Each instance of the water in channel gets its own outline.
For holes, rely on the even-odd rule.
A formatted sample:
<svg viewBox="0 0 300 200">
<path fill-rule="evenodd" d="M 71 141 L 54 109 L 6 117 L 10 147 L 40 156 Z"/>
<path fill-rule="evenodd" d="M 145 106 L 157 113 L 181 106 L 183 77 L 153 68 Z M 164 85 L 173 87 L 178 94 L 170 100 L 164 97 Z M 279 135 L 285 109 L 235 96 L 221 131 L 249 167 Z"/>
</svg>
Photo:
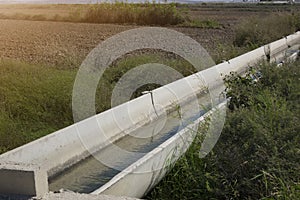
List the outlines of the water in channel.
<svg viewBox="0 0 300 200">
<path fill-rule="evenodd" d="M 189 108 L 184 111 L 189 116 L 183 117 L 177 110 L 169 114 L 161 119 L 159 118 L 153 122 L 140 128 L 103 149 L 95 154 L 83 160 L 56 176 L 49 180 L 49 185 L 50 191 L 57 191 L 63 188 L 72 191 L 82 193 L 90 193 L 99 188 L 120 172 L 126 168 L 172 136 L 174 135 L 188 124 L 196 119 L 205 113 L 205 109 L 196 110 L 192 108 Z"/>
</svg>

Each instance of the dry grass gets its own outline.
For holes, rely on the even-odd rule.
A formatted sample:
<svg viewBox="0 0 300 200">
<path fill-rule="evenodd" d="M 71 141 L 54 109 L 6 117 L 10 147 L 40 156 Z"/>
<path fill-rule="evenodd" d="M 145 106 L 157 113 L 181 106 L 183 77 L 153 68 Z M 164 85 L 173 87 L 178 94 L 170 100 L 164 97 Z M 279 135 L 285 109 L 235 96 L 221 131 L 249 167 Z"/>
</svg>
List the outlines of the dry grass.
<svg viewBox="0 0 300 200">
<path fill-rule="evenodd" d="M 177 8 L 176 4 L 159 4 L 155 3 L 135 4 L 120 3 L 116 2 L 117 3 L 106 3 L 86 5 L 26 5 L 22 7 L 15 5 L 11 7 L 4 5 L 0 6 L 0 18 L 5 19 L 19 19 L 43 21 L 47 20 L 52 21 L 86 22 L 93 23 L 122 23 L 145 25 L 171 25 L 183 23 L 185 20 Z"/>
<path fill-rule="evenodd" d="M 49 19 L 54 19 L 56 15 L 62 17 L 60 18 L 67 17 L 68 17 L 70 12 L 71 12 L 75 9 L 77 9 L 83 6 L 77 5 L 33 5 L 27 4 L 23 5 L 17 4 L 13 4 L 11 5 L 0 5 L 0 14 L 2 17 L 13 18 L 13 16 L 21 15 L 26 16 L 44 15 L 43 16 L 44 18 Z"/>
<path fill-rule="evenodd" d="M 255 48 L 281 38 L 295 32 L 295 31 L 300 30 L 300 14 L 298 13 L 289 14 L 285 13 L 279 13 L 277 14 L 273 14 L 263 18 L 259 17 L 253 17 L 249 19 L 241 21 L 241 23 L 236 26 L 236 35 L 235 44 L 238 46 L 250 46 L 251 48 Z"/>
</svg>

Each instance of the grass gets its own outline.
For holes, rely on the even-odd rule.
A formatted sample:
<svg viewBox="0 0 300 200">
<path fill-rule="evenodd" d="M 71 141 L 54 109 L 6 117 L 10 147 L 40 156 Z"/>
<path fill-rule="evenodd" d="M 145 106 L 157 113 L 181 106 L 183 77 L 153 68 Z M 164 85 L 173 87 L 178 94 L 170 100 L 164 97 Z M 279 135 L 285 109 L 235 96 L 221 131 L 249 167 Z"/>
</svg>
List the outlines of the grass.
<svg viewBox="0 0 300 200">
<path fill-rule="evenodd" d="M 159 26 L 175 25 L 187 27 L 208 28 L 222 28 L 224 24 L 222 24 L 222 17 L 216 17 L 214 13 L 220 11 L 224 11 L 226 15 L 237 12 L 243 17 L 243 13 L 252 15 L 256 12 L 260 20 L 271 13 L 295 13 L 299 12 L 299 5 L 271 5 L 249 4 L 220 4 L 216 3 L 200 4 L 189 4 L 185 5 L 173 3 L 163 4 L 154 1 L 150 3 L 133 4 L 118 2 L 112 3 L 89 4 L 85 5 L 78 4 L 70 5 L 58 4 L 60 5 L 0 5 L 0 19 L 18 19 L 23 20 L 46 21 L 84 22 L 93 23 L 108 23 L 125 24 L 148 25 L 161 25 Z M 207 10 L 212 12 L 207 18 L 206 16 Z M 193 14 L 193 11 L 198 11 L 198 14 Z M 230 17 L 236 17 L 234 14 Z M 204 15 L 201 14 L 203 10 Z"/>
<path fill-rule="evenodd" d="M 214 54 L 212 55 L 216 63 L 219 63 L 230 60 L 231 59 L 249 51 L 249 47 L 238 47 L 232 44 L 223 44 L 219 43 L 215 49 L 214 52 Z"/>
<path fill-rule="evenodd" d="M 45 66 L 41 66 L 23 63 L 15 61 L 8 61 L 0 60 L 0 154 L 29 142 L 67 126 L 73 123 L 72 109 L 71 104 L 73 86 L 77 71 L 76 69 L 62 69 Z M 147 63 L 161 63 L 172 67 L 184 76 L 194 73 L 195 71 L 191 65 L 182 59 L 176 56 L 167 57 L 166 53 L 148 53 L 136 56 L 132 55 L 120 59 L 106 70 L 100 82 L 96 95 L 96 106 L 97 114 L 111 108 L 111 97 L 113 88 L 120 78 L 129 70 L 139 65 Z M 161 85 L 148 84 L 139 89 L 133 94 L 132 99 L 140 96 L 142 91 L 155 89 Z M 136 77 L 142 79 L 144 77 Z"/>
<path fill-rule="evenodd" d="M 2 153 L 40 137 L 71 124 L 73 120 L 72 117 L 71 103 L 72 87 L 76 72 L 67 70 L 60 70 L 38 66 L 34 66 L 22 63 L 1 60 L 0 63 L 0 146 L 0 153 Z"/>
<path fill-rule="evenodd" d="M 300 178 L 299 173 L 300 167 L 299 163 L 300 157 L 299 151 L 300 137 L 299 133 L 300 129 L 300 105 L 300 90 L 299 86 L 300 74 L 299 68 L 300 62 L 293 64 L 288 64 L 279 69 L 271 65 L 263 65 L 256 69 L 263 75 L 259 82 L 255 82 L 250 78 L 253 68 L 245 78 L 234 74 L 226 79 L 228 94 L 233 100 L 229 105 L 230 110 L 227 116 L 226 122 L 220 138 L 213 151 L 205 159 L 200 159 L 198 155 L 201 144 L 201 138 L 196 139 L 188 151 L 179 161 L 166 177 L 145 197 L 149 199 L 292 199 L 299 199 L 300 193 Z"/>
<path fill-rule="evenodd" d="M 236 35 L 234 43 L 237 46 L 247 46 L 253 49 L 281 38 L 297 31 L 300 30 L 300 14 L 298 13 L 286 14 L 278 13 L 280 14 L 273 14 L 269 16 L 265 17 L 253 17 L 249 19 L 243 21 L 237 25 L 236 30 Z"/>
<path fill-rule="evenodd" d="M 16 5 L 9 6 L 5 5 L 0 5 L 0 19 L 14 19 L 21 20 L 44 21 L 80 22 L 87 23 L 100 23 L 123 24 L 146 25 L 157 25 L 161 26 L 176 25 L 185 27 L 208 28 L 220 28 L 222 27 L 217 20 L 208 18 L 209 19 L 191 19 L 187 5 L 182 5 L 174 3 L 163 4 L 155 2 L 149 3 L 149 2 L 138 4 L 134 4 L 119 2 L 113 3 L 101 3 L 97 4 L 75 5 L 23 5 L 20 6 Z"/>
<path fill-rule="evenodd" d="M 192 20 L 188 19 L 190 20 L 184 20 L 186 21 L 180 24 L 179 25 L 179 26 L 186 27 L 202 28 L 211 29 L 220 29 L 222 27 L 220 23 L 217 21 L 213 19 L 201 20 L 195 20 L 197 19 Z"/>
<path fill-rule="evenodd" d="M 125 59 L 122 59 L 114 63 L 111 67 L 107 69 L 103 75 L 103 77 L 99 83 L 98 91 L 96 94 L 96 99 L 99 100 L 96 104 L 96 110 L 99 112 L 109 109 L 111 106 L 111 98 L 112 92 L 115 86 L 118 81 L 125 73 L 131 69 L 143 64 L 150 63 L 158 63 L 163 64 L 172 68 L 183 75 L 183 76 L 187 76 L 191 74 L 196 72 L 192 65 L 183 59 L 178 56 L 171 56 L 164 52 L 151 53 L 149 52 L 141 55 L 134 56 L 134 55 L 130 56 Z M 134 93 L 132 98 L 140 96 L 142 91 L 149 90 L 153 90 L 161 85 L 149 84 L 145 84 L 142 88 L 138 88 L 138 90 Z M 158 73 L 156 74 L 150 74 L 154 77 L 156 76 L 160 77 L 162 75 Z M 143 80 L 146 77 L 135 77 L 137 82 L 139 78 Z"/>
<path fill-rule="evenodd" d="M 297 12 L 287 13 L 289 12 L 279 12 L 277 13 L 273 13 L 267 16 L 262 17 L 260 16 L 253 16 L 249 18 L 244 18 L 235 26 L 234 31 L 234 40 L 232 44 L 219 44 L 215 50 L 213 55 L 217 64 L 225 60 L 228 60 L 242 54 L 259 47 L 277 40 L 289 35 L 297 31 L 300 31 L 300 14 Z"/>
<path fill-rule="evenodd" d="M 30 12 L 24 13 L 6 14 L 0 14 L 0 18 L 5 19 L 21 19 L 39 21 L 60 21 L 75 22 L 98 23 L 109 23 L 126 24 L 149 25 L 176 25 L 185 22 L 187 18 L 182 15 L 176 4 L 172 3 L 168 4 L 153 3 L 133 4 L 119 2 L 113 3 L 104 3 L 85 5 L 73 5 L 69 8 L 64 5 L 60 6 L 65 9 L 70 13 L 67 15 L 62 15 L 58 13 L 54 15 L 40 14 L 31 14 Z"/>
<path fill-rule="evenodd" d="M 143 25 L 174 25 L 179 24 L 185 21 L 185 20 L 176 7 L 176 4 L 160 4 L 152 3 L 138 4 L 116 3 L 113 4 L 106 3 L 102 4 L 91 5 L 86 14 L 81 21 L 95 23 L 125 23 Z"/>
</svg>

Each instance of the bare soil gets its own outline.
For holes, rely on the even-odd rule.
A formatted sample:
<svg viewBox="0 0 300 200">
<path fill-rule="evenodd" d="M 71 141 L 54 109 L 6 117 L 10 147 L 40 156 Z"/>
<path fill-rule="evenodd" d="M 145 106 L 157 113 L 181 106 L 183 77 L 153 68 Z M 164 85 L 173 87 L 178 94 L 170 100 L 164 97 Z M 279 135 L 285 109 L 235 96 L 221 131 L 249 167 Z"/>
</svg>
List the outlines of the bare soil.
<svg viewBox="0 0 300 200">
<path fill-rule="evenodd" d="M 40 63 L 52 65 L 59 67 L 59 65 L 76 65 L 80 61 L 98 44 L 105 39 L 122 31 L 124 31 L 134 27 L 132 26 L 89 24 L 70 23 L 60 22 L 37 21 L 15 20 L 0 20 L 0 58 L 9 59 L 15 59 L 32 63 Z"/>
<path fill-rule="evenodd" d="M 7 59 L 19 60 L 32 63 L 39 63 L 56 66 L 57 67 L 77 67 L 83 60 L 88 53 L 102 41 L 111 36 L 123 31 L 138 27 L 129 25 L 125 26 L 121 25 L 101 24 L 70 23 L 64 22 L 34 21 L 18 20 L 0 20 L 0 58 Z M 233 35 L 231 29 L 209 29 L 191 28 L 169 27 L 185 34 L 193 38 L 206 48 L 211 54 L 219 43 L 230 43 L 233 39 Z"/>
</svg>

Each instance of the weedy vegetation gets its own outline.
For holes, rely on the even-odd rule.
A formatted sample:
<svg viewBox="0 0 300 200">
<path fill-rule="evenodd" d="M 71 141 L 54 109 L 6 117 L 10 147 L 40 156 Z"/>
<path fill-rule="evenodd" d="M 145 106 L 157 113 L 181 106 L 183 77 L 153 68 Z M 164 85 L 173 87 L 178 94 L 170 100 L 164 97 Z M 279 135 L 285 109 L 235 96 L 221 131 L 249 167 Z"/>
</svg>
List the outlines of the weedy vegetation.
<svg viewBox="0 0 300 200">
<path fill-rule="evenodd" d="M 174 25 L 209 28 L 218 28 L 219 26 L 218 22 L 211 20 L 206 20 L 202 21 L 190 19 L 187 15 L 184 14 L 183 9 L 179 8 L 179 5 L 174 3 L 163 4 L 154 2 L 149 2 L 138 4 L 133 4 L 121 2 L 92 4 L 86 5 L 70 5 L 69 7 L 66 5 L 59 5 L 58 8 L 63 9 L 70 14 L 60 14 L 58 13 L 54 15 L 46 14 L 30 14 L 26 13 L 4 14 L 0 13 L 0 19 L 18 19 L 22 20 L 45 21 L 58 21 L 73 22 L 96 23 L 126 24 L 145 25 Z M 38 9 L 46 9 L 43 7 L 32 7 Z M 51 9 L 55 5 L 50 5 Z"/>
<path fill-rule="evenodd" d="M 300 155 L 299 151 L 300 137 L 299 133 L 300 129 L 300 108 L 299 104 L 300 94 L 300 73 L 299 69 L 300 63 L 299 61 L 294 64 L 288 64 L 280 68 L 268 64 L 264 64 L 255 69 L 251 69 L 245 77 L 234 74 L 226 78 L 228 94 L 231 99 L 225 125 L 220 138 L 217 144 L 209 155 L 203 159 L 198 158 L 202 140 L 199 135 L 185 155 L 177 162 L 175 166 L 163 180 L 147 195 L 146 199 L 292 199 L 300 199 L 300 183 L 299 166 Z M 259 71 L 262 75 L 258 82 L 253 80 L 252 75 L 254 71 Z M 204 126 L 200 132 L 206 131 Z"/>
<path fill-rule="evenodd" d="M 158 4 L 154 3 L 136 4 L 129 4 L 120 2 L 120 3 L 117 2 L 113 4 L 108 3 L 91 5 L 85 15 L 81 20 L 85 22 L 98 23 L 123 23 L 143 25 L 174 25 L 183 23 L 185 20 L 181 14 L 176 7 L 176 4 Z"/>
<path fill-rule="evenodd" d="M 69 125 L 73 123 L 71 103 L 72 87 L 75 79 L 76 71 L 64 70 L 59 70 L 40 66 L 36 66 L 14 61 L 7 61 L 1 60 L 0 63 L 0 153 L 4 152 L 31 141 L 37 138 Z"/>
<path fill-rule="evenodd" d="M 155 1 L 136 4 L 115 1 L 111 3 L 105 2 L 96 4 L 52 5 L 40 5 L 24 6 L 27 10 L 26 12 L 20 11 L 18 6 L 11 7 L 17 9 L 16 13 L 8 12 L 0 13 L 0 19 L 14 19 L 21 20 L 44 21 L 54 21 L 83 23 L 120 24 L 141 25 L 176 26 L 185 27 L 208 28 L 221 28 L 220 24 L 217 20 L 211 19 L 205 19 L 201 20 L 197 19 L 192 19 L 189 15 L 189 11 L 185 9 L 186 5 L 184 5 L 173 3 L 163 4 Z M 5 5 L 3 9 L 7 9 Z"/>
<path fill-rule="evenodd" d="M 178 56 L 171 56 L 165 52 L 159 52 L 153 53 L 150 52 L 146 53 L 142 53 L 142 55 L 131 55 L 124 59 L 121 59 L 116 62 L 112 64 L 112 66 L 105 71 L 98 85 L 99 86 L 96 95 L 96 99 L 99 100 L 96 104 L 96 108 L 98 112 L 100 112 L 111 108 L 111 100 L 112 92 L 117 83 L 123 75 L 131 69 L 135 68 L 138 69 L 138 66 L 149 63 L 158 63 L 163 64 L 172 68 L 184 76 L 187 76 L 196 72 L 193 66 L 182 58 Z M 135 98 L 142 95 L 142 91 L 148 91 L 152 90 L 161 86 L 161 85 L 149 83 L 150 84 L 146 84 L 139 88 L 133 93 L 131 98 Z M 146 76 L 147 77 L 152 77 L 157 79 L 161 78 L 161 74 L 153 71 L 149 70 L 148 74 L 145 74 L 142 76 L 135 77 L 136 82 L 141 81 L 142 83 Z M 169 73 L 169 77 L 164 80 L 169 80 L 176 78 L 174 77 L 170 77 L 171 75 Z M 124 86 L 125 88 L 129 86 Z M 139 54 L 138 52 L 135 53 Z"/>
<path fill-rule="evenodd" d="M 259 17 L 257 16 L 242 20 L 242 22 L 238 24 L 235 29 L 236 33 L 234 44 L 239 47 L 244 46 L 250 47 L 250 49 L 253 49 L 281 38 L 295 32 L 300 30 L 300 13 L 276 13 L 265 17 Z"/>
<path fill-rule="evenodd" d="M 72 95 L 73 85 L 76 77 L 77 69 L 64 69 L 45 66 L 28 64 L 16 61 L 0 60 L 0 154 L 60 129 L 73 123 L 72 106 Z M 163 52 L 161 53 L 147 53 L 141 56 L 130 56 L 122 58 L 107 69 L 98 85 L 96 96 L 96 111 L 99 113 L 111 108 L 111 98 L 114 87 L 120 78 L 129 70 L 140 65 L 148 63 L 161 63 L 174 68 L 177 71 L 186 76 L 196 72 L 194 68 L 186 61 L 178 57 L 167 58 Z M 161 86 L 156 84 L 147 84 L 140 88 L 133 94 L 131 98 L 135 98 L 142 95 L 141 91 L 152 90 Z M 135 77 L 138 79 L 144 79 L 144 77 Z M 154 76 L 159 76 L 159 74 L 151 74 Z"/>
</svg>

